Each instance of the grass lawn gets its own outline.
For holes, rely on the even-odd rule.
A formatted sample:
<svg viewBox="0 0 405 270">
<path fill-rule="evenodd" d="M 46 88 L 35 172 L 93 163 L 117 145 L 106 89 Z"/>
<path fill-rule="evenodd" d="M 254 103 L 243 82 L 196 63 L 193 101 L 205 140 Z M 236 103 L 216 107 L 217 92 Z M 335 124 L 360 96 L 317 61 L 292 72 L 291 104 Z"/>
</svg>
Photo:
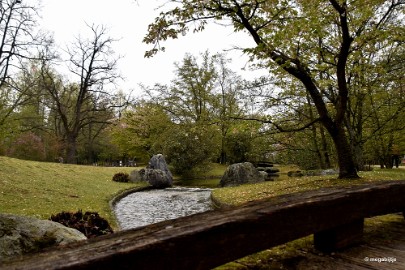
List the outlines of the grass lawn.
<svg viewBox="0 0 405 270">
<path fill-rule="evenodd" d="M 132 183 L 118 183 L 111 180 L 114 174 L 120 172 L 130 172 L 135 168 L 119 167 L 99 167 L 27 161 L 5 157 L 0 157 L 0 212 L 16 214 L 36 217 L 42 219 L 48 219 L 51 215 L 63 211 L 76 211 L 80 209 L 84 211 L 95 211 L 108 220 L 113 227 L 116 228 L 116 222 L 109 206 L 109 201 L 116 195 L 124 190 L 140 186 Z"/>
<path fill-rule="evenodd" d="M 286 170 L 282 166 L 280 170 L 283 175 L 280 178 L 280 180 L 243 185 L 235 187 L 228 187 L 216 189 L 213 192 L 213 197 L 218 201 L 224 205 L 235 206 L 248 202 L 272 197 L 280 195 L 303 191 L 312 190 L 324 187 L 332 187 L 356 185 L 363 184 L 369 182 L 388 180 L 405 180 L 405 168 L 396 169 L 376 169 L 372 171 L 358 173 L 361 177 L 360 179 L 348 180 L 341 180 L 337 179 L 337 175 L 321 176 L 295 177 L 288 177 L 284 174 Z"/>
</svg>

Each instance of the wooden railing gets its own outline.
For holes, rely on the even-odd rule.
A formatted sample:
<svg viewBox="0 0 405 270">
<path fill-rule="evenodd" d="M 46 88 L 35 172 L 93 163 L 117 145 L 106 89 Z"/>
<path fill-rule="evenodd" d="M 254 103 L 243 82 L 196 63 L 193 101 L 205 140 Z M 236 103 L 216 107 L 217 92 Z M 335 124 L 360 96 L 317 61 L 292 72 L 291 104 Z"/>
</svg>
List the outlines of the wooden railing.
<svg viewBox="0 0 405 270">
<path fill-rule="evenodd" d="M 208 269 L 259 251 L 267 249 L 314 233 L 314 241 L 316 248 L 328 252 L 354 244 L 361 239 L 364 218 L 390 213 L 403 212 L 405 208 L 405 181 L 390 181 L 345 188 L 330 188 L 282 196 L 263 201 L 256 201 L 237 208 L 213 211 L 159 223 L 136 229 L 124 231 L 71 245 L 50 250 L 0 265 L 0 269 L 188 269 Z"/>
</svg>

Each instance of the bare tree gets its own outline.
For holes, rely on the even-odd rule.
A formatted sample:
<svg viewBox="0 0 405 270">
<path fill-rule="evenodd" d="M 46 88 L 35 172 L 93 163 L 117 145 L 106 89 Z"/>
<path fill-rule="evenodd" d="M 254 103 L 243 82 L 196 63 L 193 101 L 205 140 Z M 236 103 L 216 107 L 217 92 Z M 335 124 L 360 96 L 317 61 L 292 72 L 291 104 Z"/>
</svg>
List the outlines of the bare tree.
<svg viewBox="0 0 405 270">
<path fill-rule="evenodd" d="M 116 68 L 118 57 L 115 57 L 110 45 L 115 41 L 107 35 L 107 29 L 103 26 L 93 26 L 89 26 L 92 36 L 88 40 L 78 36 L 75 42 L 67 51 L 69 57 L 68 66 L 73 78 L 77 78 L 77 82 L 72 84 L 63 83 L 61 78 L 56 78 L 44 63 L 42 71 L 44 85 L 54 101 L 55 110 L 60 120 L 64 135 L 66 151 L 66 163 L 77 163 L 77 140 L 83 128 L 94 126 L 97 124 L 105 125 L 112 116 L 111 104 L 112 94 L 108 91 L 108 86 L 113 86 L 115 81 L 119 78 Z"/>
<path fill-rule="evenodd" d="M 33 55 L 39 55 L 34 51 L 52 42 L 41 33 L 36 31 L 37 24 L 36 19 L 38 16 L 37 10 L 34 6 L 18 0 L 0 0 L 0 126 L 3 126 L 14 110 L 28 98 L 25 94 L 25 90 L 30 88 L 23 86 L 18 82 L 20 78 L 17 77 L 17 73 L 21 74 L 25 72 L 23 69 L 27 60 L 35 58 Z"/>
</svg>

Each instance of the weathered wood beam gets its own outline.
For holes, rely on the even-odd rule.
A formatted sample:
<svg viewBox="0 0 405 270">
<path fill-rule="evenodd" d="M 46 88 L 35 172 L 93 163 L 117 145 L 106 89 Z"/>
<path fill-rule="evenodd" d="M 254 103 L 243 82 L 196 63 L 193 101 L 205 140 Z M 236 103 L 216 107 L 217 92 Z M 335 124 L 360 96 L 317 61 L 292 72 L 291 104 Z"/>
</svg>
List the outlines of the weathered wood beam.
<svg viewBox="0 0 405 270">
<path fill-rule="evenodd" d="M 361 220 L 366 217 L 398 212 L 403 212 L 405 208 L 405 181 L 390 181 L 345 188 L 330 188 L 276 197 L 269 200 L 253 202 L 237 208 L 207 212 L 143 227 L 89 240 L 26 257 L 19 260 L 0 265 L 0 269 L 193 269 L 208 269 L 259 251 L 279 245 L 311 234 L 325 231 Z"/>
<path fill-rule="evenodd" d="M 314 234 L 314 244 L 315 248 L 322 252 L 329 253 L 349 247 L 361 243 L 363 236 L 364 223 L 364 219 L 360 219 L 353 222 L 322 231 Z"/>
</svg>

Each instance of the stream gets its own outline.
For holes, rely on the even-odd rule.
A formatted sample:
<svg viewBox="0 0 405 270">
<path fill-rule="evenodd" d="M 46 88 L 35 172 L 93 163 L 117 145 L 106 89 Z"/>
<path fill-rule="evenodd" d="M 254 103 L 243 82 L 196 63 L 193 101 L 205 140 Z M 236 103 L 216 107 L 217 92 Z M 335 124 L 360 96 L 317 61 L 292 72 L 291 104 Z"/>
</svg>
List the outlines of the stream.
<svg viewBox="0 0 405 270">
<path fill-rule="evenodd" d="M 136 192 L 132 193 L 118 201 L 114 207 L 114 211 L 120 227 L 123 230 L 135 228 L 155 223 L 162 221 L 190 215 L 197 213 L 204 212 L 212 209 L 210 197 L 211 189 L 195 188 L 175 187 L 173 188 L 159 189 Z"/>
</svg>

